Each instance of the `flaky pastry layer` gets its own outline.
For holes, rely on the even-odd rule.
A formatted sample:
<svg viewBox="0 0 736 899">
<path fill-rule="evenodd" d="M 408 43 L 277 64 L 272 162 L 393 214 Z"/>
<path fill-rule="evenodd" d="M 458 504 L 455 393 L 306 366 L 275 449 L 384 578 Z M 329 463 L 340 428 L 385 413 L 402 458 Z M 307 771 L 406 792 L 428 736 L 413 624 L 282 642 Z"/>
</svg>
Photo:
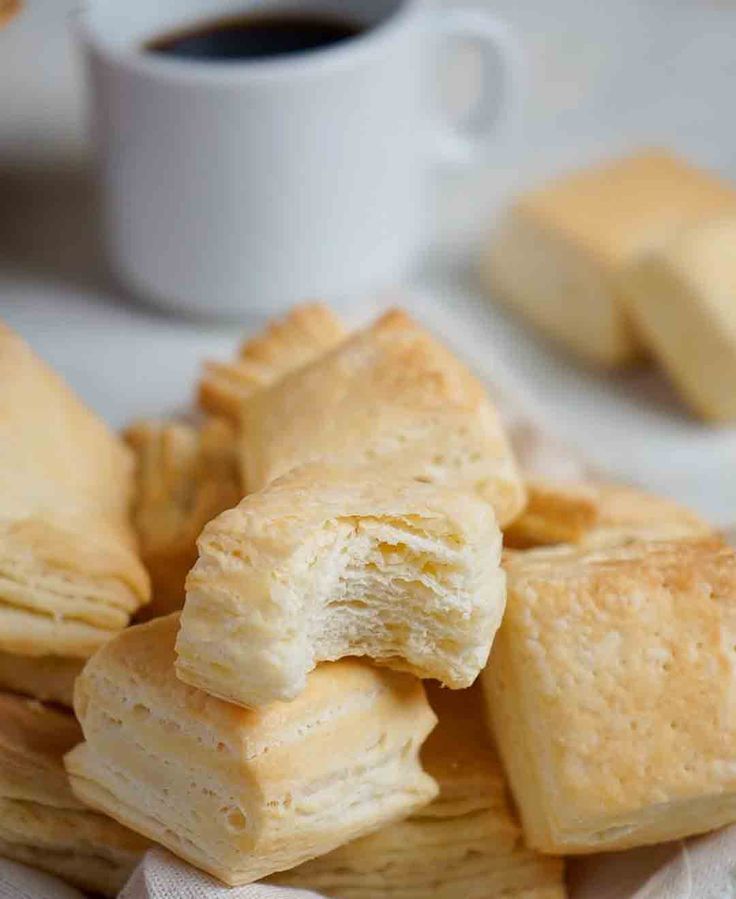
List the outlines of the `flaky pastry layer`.
<svg viewBox="0 0 736 899">
<path fill-rule="evenodd" d="M 137 554 L 129 513 L 132 485 L 132 459 L 123 444 L 12 331 L 0 323 L 0 445 L 3 451 L 0 472 L 0 651 L 24 655 L 50 655 L 87 656 L 110 635 L 126 625 L 131 614 L 149 598 L 148 578 Z"/>
<path fill-rule="evenodd" d="M 96 654 L 76 683 L 75 706 L 86 740 L 65 757 L 73 789 L 81 800 L 164 845 L 177 854 L 229 884 L 246 883 L 311 858 L 407 814 L 434 798 L 437 787 L 418 762 L 419 748 L 436 721 L 417 679 L 350 660 L 322 665 L 311 674 L 305 692 L 291 704 L 274 703 L 259 711 L 244 710 L 183 684 L 174 674 L 174 643 L 179 617 L 175 615 L 130 628 Z"/>
<path fill-rule="evenodd" d="M 305 686 L 307 674 L 319 662 L 356 654 L 421 677 L 435 677 L 454 689 L 470 685 L 484 665 L 504 608 L 505 586 L 500 564 L 500 533 L 491 507 L 475 496 L 405 478 L 393 478 L 380 467 L 360 468 L 313 464 L 288 474 L 209 523 L 199 541 L 199 560 L 187 579 L 187 597 L 177 641 L 177 675 L 188 683 L 241 705 L 259 707 L 275 700 L 292 700 Z"/>
<path fill-rule="evenodd" d="M 230 362 L 206 361 L 198 390 L 199 404 L 204 410 L 237 422 L 241 403 L 253 393 L 274 382 L 288 372 L 300 367 L 318 357 L 341 341 L 347 333 L 337 316 L 323 303 L 311 303 L 296 306 L 282 319 L 270 323 L 265 332 L 243 343 L 236 359 Z"/>
<path fill-rule="evenodd" d="M 134 520 L 138 534 L 142 558 L 151 576 L 153 600 L 140 617 L 153 617 L 175 611 L 183 606 L 185 578 L 197 559 L 196 540 L 206 523 L 238 502 L 242 497 L 236 461 L 234 428 L 226 420 L 210 417 L 198 425 L 175 421 L 140 421 L 129 427 L 124 435 L 136 456 L 136 488 L 134 508 Z"/>
<path fill-rule="evenodd" d="M 83 889 L 115 897 L 150 843 L 108 817 L 86 808 L 72 793 L 63 764 L 63 755 L 83 739 L 78 723 L 72 715 L 11 694 L 0 693 L 0 855 L 57 875 Z"/>
</svg>

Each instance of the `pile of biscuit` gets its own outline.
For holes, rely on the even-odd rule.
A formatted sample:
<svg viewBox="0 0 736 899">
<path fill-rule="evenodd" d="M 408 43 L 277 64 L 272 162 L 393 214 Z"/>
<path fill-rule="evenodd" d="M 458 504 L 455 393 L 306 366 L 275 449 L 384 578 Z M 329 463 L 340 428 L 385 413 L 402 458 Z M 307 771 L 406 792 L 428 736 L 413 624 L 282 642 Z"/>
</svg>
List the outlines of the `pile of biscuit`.
<svg viewBox="0 0 736 899">
<path fill-rule="evenodd" d="M 569 175 L 523 195 L 506 212 L 482 260 L 483 279 L 495 297 L 520 313 L 546 335 L 589 364 L 604 369 L 622 368 L 650 356 L 658 361 L 690 408 L 703 419 L 718 422 L 736 421 L 736 185 L 692 166 L 665 151 L 651 150 Z"/>
<path fill-rule="evenodd" d="M 83 888 L 114 896 L 146 848 L 157 843 L 230 886 L 260 880 L 312 889 L 334 899 L 557 899 L 566 895 L 563 856 L 645 845 L 712 830 L 736 820 L 736 555 L 698 516 L 664 499 L 614 484 L 549 482 L 524 476 L 503 423 L 481 384 L 439 341 L 398 310 L 351 335 L 326 307 L 316 304 L 297 308 L 244 347 L 234 361 L 206 364 L 190 419 L 135 423 L 121 439 L 106 428 L 16 334 L 0 326 L 0 795 L 0 854 L 58 874 Z"/>
</svg>

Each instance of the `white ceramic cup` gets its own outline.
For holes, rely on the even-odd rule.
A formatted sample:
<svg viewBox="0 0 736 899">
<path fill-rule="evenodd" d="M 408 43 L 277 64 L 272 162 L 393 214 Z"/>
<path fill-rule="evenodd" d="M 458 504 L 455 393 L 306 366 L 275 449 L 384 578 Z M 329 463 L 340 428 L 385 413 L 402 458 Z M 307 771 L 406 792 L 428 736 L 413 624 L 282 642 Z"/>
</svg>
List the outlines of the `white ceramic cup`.
<svg viewBox="0 0 736 899">
<path fill-rule="evenodd" d="M 79 21 L 91 91 L 92 127 L 99 158 L 104 229 L 109 260 L 117 276 L 137 293 L 165 308 L 234 318 L 274 312 L 306 296 L 336 301 L 400 281 L 428 234 L 428 184 L 438 161 L 467 162 L 476 158 L 507 111 L 514 91 L 516 58 L 504 26 L 481 10 L 429 9 L 419 0 L 150 0 L 92 0 Z M 146 41 L 181 27 L 250 11 L 285 9 L 330 14 L 358 23 L 364 30 L 357 36 L 315 51 L 248 61 L 193 60 L 153 54 L 142 49 Z M 451 124 L 439 108 L 437 62 L 452 38 L 477 41 L 483 63 L 478 103 L 464 125 Z"/>
</svg>

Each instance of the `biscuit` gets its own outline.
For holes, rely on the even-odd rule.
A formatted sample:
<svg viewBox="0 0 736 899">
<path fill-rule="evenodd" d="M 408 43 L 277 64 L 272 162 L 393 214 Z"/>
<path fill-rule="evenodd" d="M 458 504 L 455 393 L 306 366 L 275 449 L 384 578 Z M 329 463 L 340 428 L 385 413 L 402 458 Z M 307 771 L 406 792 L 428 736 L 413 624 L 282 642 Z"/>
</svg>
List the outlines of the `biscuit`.
<svg viewBox="0 0 736 899">
<path fill-rule="evenodd" d="M 129 622 L 130 615 L 149 599 L 149 580 L 136 552 L 135 536 L 128 516 L 133 480 L 132 460 L 126 447 L 11 330 L 0 323 L 0 509 L 0 652 L 29 656 L 62 655 L 83 659 Z"/>
<path fill-rule="evenodd" d="M 620 272 L 636 256 L 663 241 L 685 225 L 736 210 L 736 189 L 716 176 L 697 169 L 663 151 L 645 151 L 617 161 L 571 174 L 520 197 L 505 215 L 481 261 L 482 278 L 495 298 L 514 309 L 545 334 L 591 364 L 608 367 L 629 363 L 642 353 L 625 311 L 619 279 Z"/>
<path fill-rule="evenodd" d="M 75 708 L 87 741 L 65 757 L 73 789 L 81 800 L 151 838 L 229 885 L 243 884 L 293 866 L 413 812 L 436 796 L 436 783 L 420 769 L 419 747 L 436 722 L 420 682 L 408 675 L 374 667 L 354 659 L 321 665 L 310 675 L 306 690 L 291 704 L 274 703 L 262 710 L 244 710 L 186 685 L 174 676 L 174 643 L 179 617 L 175 614 L 130 628 L 97 652 L 75 684 Z"/>
<path fill-rule="evenodd" d="M 206 361 L 198 389 L 199 404 L 206 411 L 236 421 L 242 401 L 256 391 L 277 380 L 284 374 L 309 362 L 337 344 L 345 337 L 346 331 L 341 322 L 328 307 L 320 302 L 295 306 L 283 319 L 271 323 L 263 333 L 245 342 L 241 347 L 235 360 L 226 363 Z"/>
<path fill-rule="evenodd" d="M 129 427 L 124 436 L 136 455 L 136 494 L 134 506 L 134 520 L 139 537 L 141 555 L 151 577 L 153 599 L 140 617 L 151 618 L 180 609 L 184 600 L 184 582 L 197 557 L 196 540 L 206 523 L 235 504 L 242 498 L 236 461 L 234 429 L 227 420 L 210 417 L 198 425 L 172 421 L 140 421 Z"/>
<path fill-rule="evenodd" d="M 583 546 L 612 546 L 634 540 L 671 540 L 683 537 L 703 537 L 713 533 L 711 526 L 690 510 L 670 500 L 626 485 L 596 482 L 559 482 L 535 478 L 527 481 L 528 504 L 523 513 L 504 531 L 504 546 L 514 549 L 525 549 L 571 542 Z"/>
<path fill-rule="evenodd" d="M 688 405 L 705 420 L 727 423 L 736 419 L 736 220 L 736 210 L 731 217 L 708 221 L 684 230 L 671 240 L 651 250 L 622 272 L 620 284 L 630 317 Z"/>
<path fill-rule="evenodd" d="M 294 467 L 323 458 L 359 465 L 378 460 L 383 466 L 405 468 L 418 478 L 475 493 L 494 506 L 501 526 L 519 514 L 525 502 L 524 488 L 504 428 L 481 383 L 444 347 L 403 313 L 394 310 L 318 359 L 247 399 L 240 410 L 242 475 L 246 492 L 254 492 Z"/>
<path fill-rule="evenodd" d="M 177 675 L 186 682 L 226 699 L 252 708 L 296 697 L 304 688 L 308 673 L 319 662 L 356 654 L 421 677 L 435 677 L 454 689 L 471 685 L 484 666 L 505 605 L 505 581 L 500 565 L 501 536 L 491 506 L 473 495 L 391 475 L 384 467 L 358 469 L 315 463 L 289 473 L 211 522 L 199 538 L 199 559 L 187 580 L 187 596 L 177 643 Z"/>
<path fill-rule="evenodd" d="M 604 549 L 531 550 L 508 563 L 509 592 L 507 610 L 483 678 L 495 735 L 520 814 L 528 846 L 543 852 L 571 854 L 613 850 L 658 843 L 712 830 L 736 821 L 736 718 L 733 685 L 736 663 L 736 553 L 716 539 L 632 543 Z"/>
</svg>

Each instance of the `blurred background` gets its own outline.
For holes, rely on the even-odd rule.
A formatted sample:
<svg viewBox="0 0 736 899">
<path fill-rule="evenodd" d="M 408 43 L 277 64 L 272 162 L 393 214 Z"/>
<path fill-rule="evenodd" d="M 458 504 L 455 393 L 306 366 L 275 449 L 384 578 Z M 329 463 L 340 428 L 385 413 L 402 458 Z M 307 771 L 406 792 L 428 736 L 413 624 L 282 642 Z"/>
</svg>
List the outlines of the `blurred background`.
<svg viewBox="0 0 736 899">
<path fill-rule="evenodd" d="M 438 173 L 435 241 L 405 292 L 361 300 L 352 311 L 357 322 L 367 319 L 379 305 L 393 299 L 415 308 L 491 382 L 603 470 L 679 497 L 722 523 L 734 518 L 736 434 L 731 428 L 712 429 L 690 418 L 660 374 L 644 368 L 616 376 L 586 372 L 494 306 L 476 286 L 471 262 L 501 207 L 514 193 L 556 173 L 649 144 L 666 145 L 694 161 L 735 180 L 736 4 L 733 0 L 621 0 L 611 5 L 581 0 L 486 0 L 475 5 L 490 9 L 512 27 L 526 62 L 521 110 L 495 142 L 485 164 L 471 171 Z M 117 426 L 136 416 L 160 413 L 186 401 L 202 356 L 227 357 L 243 329 L 170 318 L 133 303 L 108 279 L 99 252 L 85 127 L 82 75 L 70 32 L 70 18 L 77 4 L 68 0 L 28 0 L 22 13 L 0 36 L 0 313 L 60 369 L 89 402 Z M 449 93 L 452 102 L 461 106 L 472 82 L 473 58 L 468 57 L 448 66 Z"/>
</svg>

